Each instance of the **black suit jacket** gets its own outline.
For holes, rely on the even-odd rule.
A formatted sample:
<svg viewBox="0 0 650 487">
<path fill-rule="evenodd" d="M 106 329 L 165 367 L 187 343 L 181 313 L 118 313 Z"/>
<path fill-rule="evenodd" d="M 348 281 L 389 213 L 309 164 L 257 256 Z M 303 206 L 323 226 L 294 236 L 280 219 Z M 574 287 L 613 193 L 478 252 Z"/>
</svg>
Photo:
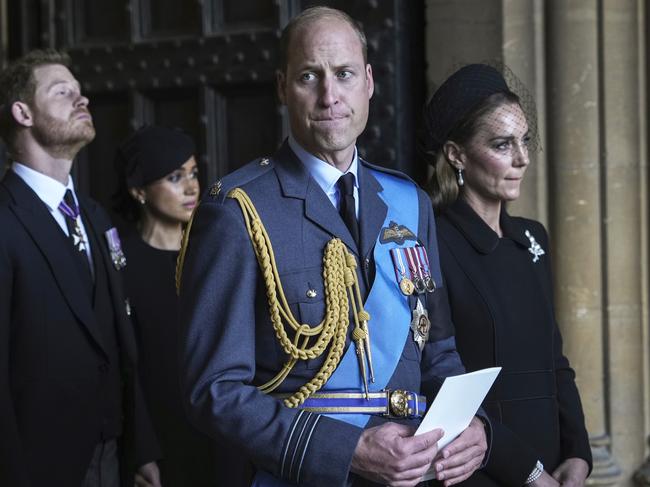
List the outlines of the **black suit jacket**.
<svg viewBox="0 0 650 487">
<path fill-rule="evenodd" d="M 0 486 L 75 486 L 81 484 L 102 428 L 102 407 L 106 400 L 98 393 L 104 380 L 108 353 L 87 293 L 74 271 L 75 264 L 65 236 L 45 205 L 28 185 L 12 171 L 8 171 L 0 184 L 0 324 Z M 132 328 L 125 312 L 124 299 L 118 272 L 112 264 L 103 233 L 112 226 L 105 212 L 93 201 L 79 197 L 86 232 L 92 233 L 99 248 L 93 250 L 96 266 L 105 265 L 114 312 L 123 390 L 123 408 L 122 465 L 125 471 L 157 458 L 158 451 L 134 371 L 136 355 Z"/>
<path fill-rule="evenodd" d="M 462 485 L 487 487 L 494 486 L 521 486 L 534 467 L 537 460 L 541 460 L 550 473 L 568 457 L 584 458 L 591 466 L 591 453 L 574 372 L 562 351 L 562 339 L 555 320 L 548 238 L 544 227 L 536 221 L 509 216 L 504 210 L 501 216 L 501 227 L 504 235 L 501 239 L 468 205 L 459 200 L 437 219 L 441 266 L 449 297 L 459 353 L 468 371 L 499 365 L 503 368 L 484 404 L 492 423 L 492 449 L 486 469 L 477 472 Z M 531 250 L 533 246 L 526 232 L 545 250 L 536 260 Z"/>
</svg>

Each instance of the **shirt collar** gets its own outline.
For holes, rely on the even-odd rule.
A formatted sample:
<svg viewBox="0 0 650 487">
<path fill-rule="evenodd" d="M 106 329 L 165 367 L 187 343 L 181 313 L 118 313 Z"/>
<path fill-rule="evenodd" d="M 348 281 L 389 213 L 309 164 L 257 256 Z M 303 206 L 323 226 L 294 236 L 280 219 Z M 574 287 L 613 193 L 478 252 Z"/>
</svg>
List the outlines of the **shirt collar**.
<svg viewBox="0 0 650 487">
<path fill-rule="evenodd" d="M 48 207 L 51 211 L 57 209 L 64 196 L 67 189 L 71 189 L 76 201 L 76 196 L 72 177 L 68 177 L 68 185 L 63 185 L 58 181 L 44 174 L 34 170 L 18 162 L 12 162 L 12 169 L 38 196 Z"/>
<path fill-rule="evenodd" d="M 497 248 L 500 239 L 496 232 L 460 197 L 453 204 L 444 211 L 444 216 L 456 226 L 476 250 L 484 254 L 488 254 L 492 252 Z M 523 247 L 527 247 L 531 244 L 525 235 L 525 229 L 519 224 L 518 219 L 511 217 L 506 211 L 503 204 L 500 216 L 500 223 L 503 236 L 512 240 Z"/>
<path fill-rule="evenodd" d="M 327 195 L 336 191 L 336 184 L 338 180 L 343 174 L 350 173 L 354 175 L 355 187 L 359 188 L 358 177 L 358 158 L 356 146 L 355 147 L 352 162 L 346 172 L 342 172 L 332 165 L 320 159 L 306 151 L 290 134 L 288 141 L 290 147 L 309 172 L 314 179 Z"/>
</svg>

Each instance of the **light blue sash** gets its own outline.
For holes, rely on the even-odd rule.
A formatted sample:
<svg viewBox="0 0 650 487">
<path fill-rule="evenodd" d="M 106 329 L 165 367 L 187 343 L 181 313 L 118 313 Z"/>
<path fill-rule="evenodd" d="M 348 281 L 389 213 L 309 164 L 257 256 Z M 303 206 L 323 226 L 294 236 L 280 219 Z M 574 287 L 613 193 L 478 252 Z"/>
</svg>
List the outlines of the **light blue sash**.
<svg viewBox="0 0 650 487">
<path fill-rule="evenodd" d="M 391 249 L 399 247 L 416 245 L 415 241 L 406 241 L 401 245 L 394 242 L 380 243 L 379 235 L 373 253 L 376 269 L 376 275 L 370 292 L 365 303 L 365 308 L 370 315 L 369 330 L 373 363 L 376 381 L 368 384 L 371 392 L 382 390 L 386 387 L 397 366 L 410 330 L 411 313 L 407 297 L 402 294 L 396 281 L 394 268 L 390 254 Z M 418 234 L 418 206 L 417 191 L 415 185 L 409 181 L 385 175 L 377 171 L 370 171 L 384 189 L 379 195 L 388 207 L 383 227 L 388 227 L 390 222 L 396 222 L 409 228 L 414 234 Z M 328 391 L 352 390 L 362 392 L 363 386 L 354 344 L 350 344 L 337 368 L 321 390 Z M 327 416 L 361 427 L 365 426 L 371 416 L 364 414 L 327 414 Z"/>
</svg>

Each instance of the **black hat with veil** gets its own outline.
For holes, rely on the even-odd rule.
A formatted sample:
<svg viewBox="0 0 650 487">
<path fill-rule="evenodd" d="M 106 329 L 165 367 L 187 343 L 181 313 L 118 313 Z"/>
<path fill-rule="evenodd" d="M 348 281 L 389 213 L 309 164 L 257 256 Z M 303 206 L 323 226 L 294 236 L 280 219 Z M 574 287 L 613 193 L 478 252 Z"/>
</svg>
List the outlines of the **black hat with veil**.
<svg viewBox="0 0 650 487">
<path fill-rule="evenodd" d="M 529 91 L 506 65 L 495 63 L 479 63 L 465 65 L 459 68 L 440 85 L 424 109 L 422 129 L 420 135 L 420 148 L 427 154 L 431 155 L 437 153 L 455 130 L 469 115 L 489 97 L 496 94 L 514 95 L 524 113 L 529 133 L 529 150 L 537 150 L 539 146 L 535 101 Z"/>
</svg>

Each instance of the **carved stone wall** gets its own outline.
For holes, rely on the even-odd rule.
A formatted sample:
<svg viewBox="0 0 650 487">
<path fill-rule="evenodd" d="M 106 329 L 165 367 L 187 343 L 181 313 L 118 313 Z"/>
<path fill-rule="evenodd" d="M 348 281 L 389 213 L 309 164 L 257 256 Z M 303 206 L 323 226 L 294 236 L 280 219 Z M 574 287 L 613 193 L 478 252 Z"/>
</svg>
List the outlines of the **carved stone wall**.
<svg viewBox="0 0 650 487">
<path fill-rule="evenodd" d="M 550 231 L 554 263 L 557 316 L 565 341 L 565 351 L 576 370 L 595 459 L 590 485 L 632 486 L 634 473 L 646 458 L 649 415 L 648 400 L 648 251 L 647 98 L 646 2 L 642 0 L 609 1 L 581 0 L 428 0 L 427 5 L 427 37 L 428 81 L 431 92 L 451 71 L 454 65 L 487 60 L 504 61 L 536 96 L 542 149 L 532 160 L 519 201 L 511 205 L 510 212 L 542 220 Z"/>
</svg>

